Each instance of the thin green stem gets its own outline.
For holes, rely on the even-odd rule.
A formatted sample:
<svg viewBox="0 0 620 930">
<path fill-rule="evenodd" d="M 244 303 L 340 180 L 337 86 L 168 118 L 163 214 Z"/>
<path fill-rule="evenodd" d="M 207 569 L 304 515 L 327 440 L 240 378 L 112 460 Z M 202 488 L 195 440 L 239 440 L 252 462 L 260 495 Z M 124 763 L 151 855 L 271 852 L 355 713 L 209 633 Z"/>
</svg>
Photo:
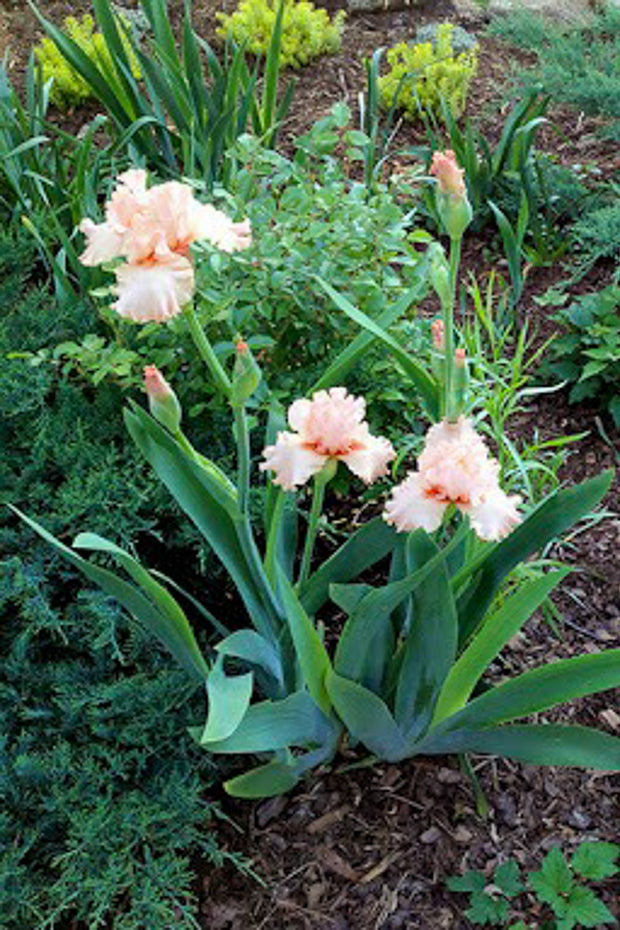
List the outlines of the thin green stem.
<svg viewBox="0 0 620 930">
<path fill-rule="evenodd" d="M 231 382 L 226 372 L 217 358 L 209 340 L 199 322 L 192 301 L 187 306 L 185 311 L 191 335 L 202 359 L 208 367 L 216 387 L 228 398 L 231 393 Z"/>
<path fill-rule="evenodd" d="M 461 251 L 461 238 L 451 238 L 450 253 L 450 300 L 442 307 L 443 313 L 446 364 L 445 369 L 445 415 L 448 421 L 452 422 L 457 419 L 456 406 L 456 396 L 454 380 L 454 369 L 455 365 L 454 354 L 454 312 L 457 282 Z"/>
<path fill-rule="evenodd" d="M 238 506 L 241 514 L 247 517 L 250 479 L 250 452 L 249 433 L 245 408 L 243 405 L 233 408 L 235 421 L 237 449 L 237 466 L 238 470 L 237 479 Z"/>
<path fill-rule="evenodd" d="M 297 590 L 305 583 L 309 575 L 312 557 L 316 540 L 323 503 L 326 483 L 324 477 L 319 473 L 314 480 L 313 495 L 311 509 L 309 517 L 297 586 Z"/>
</svg>

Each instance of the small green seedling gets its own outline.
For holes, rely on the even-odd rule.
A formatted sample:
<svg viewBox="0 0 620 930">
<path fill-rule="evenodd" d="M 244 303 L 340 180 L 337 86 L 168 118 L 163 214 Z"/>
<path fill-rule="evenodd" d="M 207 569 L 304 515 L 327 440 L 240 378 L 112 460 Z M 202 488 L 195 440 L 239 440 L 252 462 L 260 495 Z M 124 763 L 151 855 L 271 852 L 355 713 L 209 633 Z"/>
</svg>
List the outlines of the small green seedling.
<svg viewBox="0 0 620 930">
<path fill-rule="evenodd" d="M 599 882 L 618 874 L 620 867 L 616 864 L 620 853 L 620 846 L 612 843 L 584 841 L 569 861 L 558 847 L 553 847 L 542 860 L 540 870 L 528 873 L 527 880 L 530 902 L 548 906 L 554 916 L 542 924 L 543 930 L 572 930 L 576 927 L 594 928 L 617 922 L 608 908 L 583 881 Z M 518 863 L 511 859 L 495 869 L 491 883 L 481 871 L 470 870 L 462 877 L 450 877 L 447 882 L 449 890 L 470 893 L 470 905 L 464 915 L 474 924 L 489 924 L 515 930 L 528 930 L 529 925 L 522 921 L 510 923 L 512 899 L 526 892 L 526 885 L 522 882 Z"/>
</svg>

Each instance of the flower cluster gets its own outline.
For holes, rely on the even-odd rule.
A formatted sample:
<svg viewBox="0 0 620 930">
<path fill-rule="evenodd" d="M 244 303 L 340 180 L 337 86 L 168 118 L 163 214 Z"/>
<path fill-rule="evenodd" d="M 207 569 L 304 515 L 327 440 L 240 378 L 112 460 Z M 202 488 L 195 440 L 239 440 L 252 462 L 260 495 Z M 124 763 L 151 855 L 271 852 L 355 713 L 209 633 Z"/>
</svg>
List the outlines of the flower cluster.
<svg viewBox="0 0 620 930">
<path fill-rule="evenodd" d="M 498 462 L 492 458 L 484 442 L 467 419 L 462 417 L 454 423 L 443 420 L 428 431 L 424 449 L 418 461 L 418 468 L 393 490 L 383 517 L 400 532 L 408 532 L 416 528 L 432 531 L 438 529 L 450 503 L 469 516 L 472 526 L 482 540 L 497 540 L 508 534 L 520 520 L 517 508 L 519 496 L 507 496 L 498 483 Z M 364 419 L 365 401 L 349 395 L 344 387 L 316 392 L 311 400 L 298 400 L 289 407 L 288 421 L 293 432 L 280 432 L 275 444 L 266 448 L 261 469 L 275 472 L 274 483 L 286 490 L 293 490 L 321 471 L 330 459 L 343 461 L 353 473 L 369 484 L 387 473 L 387 464 L 396 457 L 391 443 L 385 438 L 372 436 Z"/>
<path fill-rule="evenodd" d="M 251 241 L 249 221 L 235 223 L 211 205 L 197 202 L 189 185 L 174 181 L 146 188 L 146 171 L 133 168 L 120 176 L 116 187 L 105 209 L 105 221 L 99 225 L 85 218 L 79 227 L 87 238 L 87 246 L 80 259 L 84 265 L 93 266 L 119 259 L 126 260 L 115 268 L 117 301 L 112 306 L 121 315 L 139 322 L 162 322 L 178 314 L 183 306 L 191 300 L 194 288 L 194 270 L 189 254 L 190 245 L 195 241 L 207 240 L 223 251 L 230 252 L 247 247 Z"/>
</svg>

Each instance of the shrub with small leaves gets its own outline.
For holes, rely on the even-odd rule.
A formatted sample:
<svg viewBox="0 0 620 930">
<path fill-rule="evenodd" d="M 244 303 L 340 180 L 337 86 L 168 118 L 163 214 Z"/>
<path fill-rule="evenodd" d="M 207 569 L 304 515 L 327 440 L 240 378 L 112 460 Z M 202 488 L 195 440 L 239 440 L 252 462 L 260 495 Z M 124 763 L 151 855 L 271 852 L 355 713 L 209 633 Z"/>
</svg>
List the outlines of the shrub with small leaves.
<svg viewBox="0 0 620 930">
<path fill-rule="evenodd" d="M 438 27 L 435 41 L 413 44 L 399 43 L 386 53 L 391 70 L 379 79 L 380 104 L 387 109 L 393 106 L 403 110 L 406 117 L 412 120 L 417 119 L 426 112 L 440 113 L 442 100 L 456 119 L 461 114 L 465 106 L 468 90 L 477 69 L 477 46 L 456 55 L 453 49 L 452 38 L 454 27 L 451 23 L 443 23 Z"/>
<path fill-rule="evenodd" d="M 67 108 L 92 97 L 92 88 L 68 62 L 51 38 L 45 37 L 34 50 L 37 59 L 41 66 L 44 80 L 54 79 L 49 99 L 61 108 Z M 67 17 L 64 22 L 65 32 L 80 48 L 104 73 L 114 68 L 113 58 L 104 38 L 100 32 L 96 32 L 93 17 L 89 15 L 84 15 L 79 19 L 72 16 Z M 126 34 L 127 25 L 123 19 L 116 18 L 121 40 L 129 59 L 134 77 L 140 78 L 140 71 L 137 59 Z"/>
<path fill-rule="evenodd" d="M 331 21 L 328 13 L 307 0 L 285 0 L 282 25 L 281 54 L 281 65 L 300 69 L 311 60 L 324 54 L 336 52 L 340 48 L 342 32 L 346 14 L 340 10 Z M 219 36 L 230 38 L 256 56 L 264 56 L 270 44 L 278 8 L 277 0 L 243 0 L 231 15 L 220 13 L 216 14 L 222 25 L 218 31 Z"/>
<path fill-rule="evenodd" d="M 554 317 L 565 330 L 552 344 L 554 359 L 547 365 L 552 373 L 571 384 L 569 398 L 570 402 L 580 402 L 585 399 L 595 399 L 605 405 L 616 427 L 620 426 L 620 287 L 612 285 L 600 291 L 580 296 L 566 308 L 560 309 Z"/>
</svg>

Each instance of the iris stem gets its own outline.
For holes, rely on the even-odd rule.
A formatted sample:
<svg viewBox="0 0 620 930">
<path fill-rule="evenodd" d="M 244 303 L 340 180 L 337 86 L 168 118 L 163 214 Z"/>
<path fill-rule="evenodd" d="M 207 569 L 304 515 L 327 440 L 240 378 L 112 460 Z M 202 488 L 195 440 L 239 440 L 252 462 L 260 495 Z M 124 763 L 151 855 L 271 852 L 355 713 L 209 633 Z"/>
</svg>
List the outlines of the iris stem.
<svg viewBox="0 0 620 930">
<path fill-rule="evenodd" d="M 249 433 L 245 408 L 242 404 L 233 408 L 234 414 L 237 449 L 237 468 L 238 472 L 237 479 L 238 507 L 241 514 L 247 516 L 250 480 L 250 452 Z"/>
<path fill-rule="evenodd" d="M 444 332 L 446 365 L 445 372 L 445 416 L 449 422 L 454 422 L 457 418 L 457 408 L 454 373 L 455 366 L 454 351 L 454 311 L 456 299 L 456 291 L 461 252 L 461 237 L 450 239 L 450 300 L 443 307 Z"/>
<path fill-rule="evenodd" d="M 314 479 L 313 495 L 311 508 L 308 523 L 297 586 L 298 590 L 306 582 L 309 575 L 312 557 L 318 531 L 319 523 L 323 505 L 325 489 L 327 481 L 320 472 Z"/>
<path fill-rule="evenodd" d="M 191 301 L 186 308 L 186 315 L 190 332 L 200 355 L 208 368 L 216 386 L 226 397 L 230 397 L 231 391 L 231 382 L 226 372 L 219 361 L 207 336 L 197 317 L 193 303 Z"/>
</svg>

